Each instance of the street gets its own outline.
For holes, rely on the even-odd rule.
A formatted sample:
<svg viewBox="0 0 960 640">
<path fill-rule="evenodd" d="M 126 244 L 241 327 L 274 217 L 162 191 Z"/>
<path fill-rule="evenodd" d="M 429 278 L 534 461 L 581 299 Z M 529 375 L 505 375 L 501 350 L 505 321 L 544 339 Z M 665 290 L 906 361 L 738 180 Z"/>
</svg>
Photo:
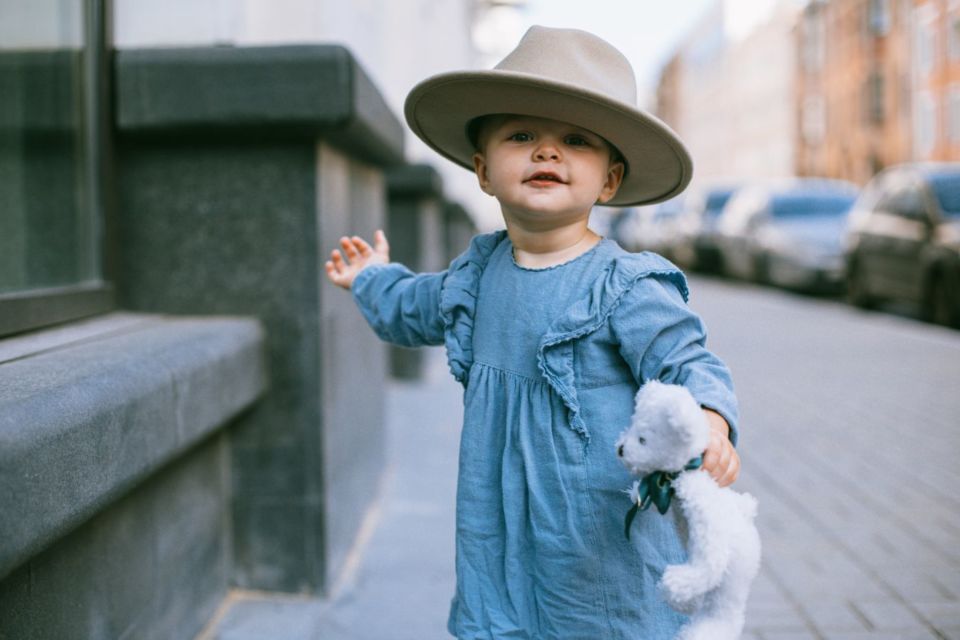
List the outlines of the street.
<svg viewBox="0 0 960 640">
<path fill-rule="evenodd" d="M 741 478 L 734 487 L 757 496 L 764 562 L 751 597 L 744 637 L 750 640 L 960 639 L 960 480 L 955 459 L 960 452 L 960 333 L 888 314 L 859 311 L 835 301 L 798 296 L 743 284 L 692 277 L 691 306 L 706 320 L 709 345 L 732 369 L 741 405 Z M 461 390 L 447 373 L 442 350 L 430 352 L 428 376 L 418 384 L 391 382 L 387 393 L 391 467 L 385 475 L 379 509 L 372 513 L 354 552 L 353 567 L 329 601 L 253 598 L 237 602 L 223 619 L 216 638 L 257 639 L 256 629 L 298 628 L 321 640 L 420 640 L 445 637 L 445 620 L 454 582 L 454 501 Z"/>
</svg>

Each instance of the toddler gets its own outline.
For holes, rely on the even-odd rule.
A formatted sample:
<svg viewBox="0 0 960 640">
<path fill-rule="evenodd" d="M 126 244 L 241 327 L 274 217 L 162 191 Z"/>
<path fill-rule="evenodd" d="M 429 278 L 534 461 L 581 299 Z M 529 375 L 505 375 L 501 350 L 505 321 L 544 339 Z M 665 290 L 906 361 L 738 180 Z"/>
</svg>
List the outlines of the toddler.
<svg viewBox="0 0 960 640">
<path fill-rule="evenodd" d="M 735 449 L 737 408 L 728 369 L 706 349 L 703 324 L 686 306 L 687 284 L 680 270 L 653 253 L 631 254 L 587 228 L 592 206 L 655 203 L 680 193 L 691 179 L 692 165 L 685 147 L 665 125 L 636 107 L 635 80 L 628 61 L 608 43 L 584 31 L 534 27 L 494 70 L 440 74 L 417 85 L 406 100 L 405 116 L 414 132 L 445 157 L 475 172 L 481 189 L 498 200 L 507 229 L 478 237 L 444 272 L 416 274 L 389 260 L 388 240 L 377 230 L 372 246 L 360 237 L 343 238 L 325 268 L 331 281 L 351 291 L 366 320 L 381 339 L 404 346 L 445 344 L 451 372 L 465 388 L 457 491 L 456 588 L 448 618 L 448 632 L 460 639 L 658 640 L 672 638 L 686 619 L 666 605 L 656 586 L 666 565 L 684 562 L 685 554 L 673 508 L 662 516 L 655 509 L 639 512 L 627 540 L 623 531 L 631 478 L 617 458 L 613 444 L 630 421 L 635 393 L 649 379 L 685 385 L 707 413 L 713 433 L 702 467 L 724 486 L 734 481 L 740 469 Z"/>
</svg>

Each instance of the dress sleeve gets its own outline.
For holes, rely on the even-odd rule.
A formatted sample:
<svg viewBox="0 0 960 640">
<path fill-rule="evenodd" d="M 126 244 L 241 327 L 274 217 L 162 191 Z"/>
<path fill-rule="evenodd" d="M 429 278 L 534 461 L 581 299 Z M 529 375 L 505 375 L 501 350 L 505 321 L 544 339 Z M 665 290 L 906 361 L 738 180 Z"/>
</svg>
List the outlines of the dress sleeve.
<svg viewBox="0 0 960 640">
<path fill-rule="evenodd" d="M 619 343 L 620 352 L 629 365 L 639 384 L 655 379 L 667 383 L 680 384 L 688 388 L 699 404 L 722 415 L 730 427 L 730 441 L 736 445 L 738 438 L 738 408 L 730 372 L 724 363 L 705 347 L 706 335 L 704 324 L 698 316 L 688 308 L 680 291 L 670 280 L 658 277 L 646 277 L 638 280 L 613 313 L 611 327 Z"/>
<path fill-rule="evenodd" d="M 407 347 L 444 344 L 444 326 L 440 313 L 440 295 L 441 287 L 446 272 L 415 274 L 402 264 L 391 263 L 384 265 L 373 265 L 361 270 L 353 282 L 351 293 L 362 314 L 378 337 L 388 342 Z"/>
</svg>

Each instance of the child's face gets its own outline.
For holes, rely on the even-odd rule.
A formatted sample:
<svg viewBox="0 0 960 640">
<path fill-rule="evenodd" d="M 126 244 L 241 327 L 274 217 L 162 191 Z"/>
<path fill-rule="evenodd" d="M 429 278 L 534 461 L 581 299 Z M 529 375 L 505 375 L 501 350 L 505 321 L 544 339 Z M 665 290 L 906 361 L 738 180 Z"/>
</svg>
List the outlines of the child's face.
<svg viewBox="0 0 960 640">
<path fill-rule="evenodd" d="M 611 149 L 605 140 L 592 132 L 564 122 L 529 116 L 506 116 L 495 120 L 481 131 L 480 151 L 474 155 L 474 165 L 482 190 L 498 199 L 505 216 L 535 217 L 541 220 L 546 216 L 559 221 L 588 215 L 594 204 L 607 202 L 615 195 L 623 176 L 623 163 L 611 161 Z"/>
</svg>

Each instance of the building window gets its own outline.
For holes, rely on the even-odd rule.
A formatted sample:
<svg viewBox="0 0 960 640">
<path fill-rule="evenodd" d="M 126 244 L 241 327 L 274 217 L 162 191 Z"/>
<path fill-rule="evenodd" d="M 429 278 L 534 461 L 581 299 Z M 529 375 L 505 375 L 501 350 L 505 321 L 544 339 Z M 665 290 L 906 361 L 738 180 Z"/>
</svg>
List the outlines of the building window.
<svg viewBox="0 0 960 640">
<path fill-rule="evenodd" d="M 822 143 L 825 135 L 826 127 L 826 123 L 825 102 L 822 96 L 816 95 L 812 95 L 805 98 L 802 104 L 801 129 L 804 142 L 811 146 L 816 146 Z"/>
<path fill-rule="evenodd" d="M 916 101 L 916 111 L 914 137 L 914 151 L 916 160 L 926 160 L 930 158 L 935 147 L 937 122 L 936 103 L 932 95 L 926 91 L 918 94 Z"/>
<path fill-rule="evenodd" d="M 881 72 L 873 71 L 869 76 L 865 85 L 865 96 L 866 118 L 868 123 L 876 125 L 882 124 L 884 119 L 884 78 Z"/>
<path fill-rule="evenodd" d="M 960 60 L 960 8 L 956 7 L 951 7 L 945 21 L 947 47 L 949 59 L 952 61 Z"/>
<path fill-rule="evenodd" d="M 948 134 L 950 144 L 956 144 L 960 143 L 960 84 L 951 84 L 949 89 L 947 106 L 948 110 L 947 120 Z"/>
<path fill-rule="evenodd" d="M 802 50 L 802 61 L 804 70 L 813 73 L 822 69 L 825 61 L 825 21 L 824 8 L 820 5 L 815 3 L 810 5 L 805 13 L 801 24 Z"/>
<path fill-rule="evenodd" d="M 91 0 L 47 0 L 40 2 L 0 0 L 0 336 L 102 312 L 112 307 L 112 298 L 103 270 L 101 184 L 102 88 L 104 59 L 102 2 Z"/>
<path fill-rule="evenodd" d="M 867 14 L 867 22 L 868 32 L 874 36 L 884 36 L 889 32 L 891 22 L 889 0 L 869 0 Z"/>
<path fill-rule="evenodd" d="M 930 74 L 934 68 L 936 52 L 935 47 L 936 31 L 935 26 L 935 9 L 930 5 L 925 5 L 916 10 L 916 21 L 913 36 L 914 68 L 917 74 L 922 78 Z"/>
</svg>

